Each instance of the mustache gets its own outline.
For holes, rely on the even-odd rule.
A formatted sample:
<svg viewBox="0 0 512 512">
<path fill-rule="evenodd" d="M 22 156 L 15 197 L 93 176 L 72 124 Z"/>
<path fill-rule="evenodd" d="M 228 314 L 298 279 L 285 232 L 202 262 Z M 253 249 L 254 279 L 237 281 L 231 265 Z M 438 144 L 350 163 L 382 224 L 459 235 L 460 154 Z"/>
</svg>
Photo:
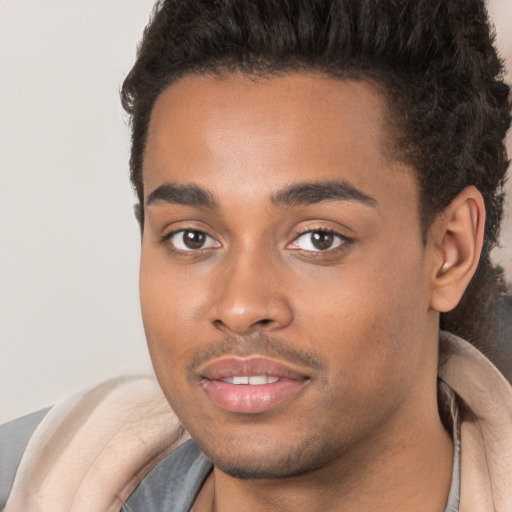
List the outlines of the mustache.
<svg viewBox="0 0 512 512">
<path fill-rule="evenodd" d="M 226 356 L 248 357 L 255 354 L 265 357 L 276 359 L 309 367 L 317 371 L 321 371 L 325 369 L 327 365 L 325 360 L 313 351 L 308 349 L 298 349 L 294 345 L 279 338 L 259 333 L 255 333 L 250 335 L 242 336 L 229 335 L 218 341 L 210 342 L 205 346 L 199 348 L 194 351 L 187 367 L 187 371 L 189 379 L 197 379 L 197 371 L 200 366 L 211 360 Z"/>
</svg>

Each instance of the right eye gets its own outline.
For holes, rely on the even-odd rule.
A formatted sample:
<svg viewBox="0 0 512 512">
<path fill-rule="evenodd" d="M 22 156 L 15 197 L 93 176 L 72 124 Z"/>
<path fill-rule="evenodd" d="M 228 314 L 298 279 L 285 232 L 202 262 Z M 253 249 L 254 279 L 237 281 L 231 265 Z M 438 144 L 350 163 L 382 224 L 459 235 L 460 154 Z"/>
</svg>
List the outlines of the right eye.
<svg viewBox="0 0 512 512">
<path fill-rule="evenodd" d="M 169 234 L 165 238 L 166 242 L 171 244 L 174 249 L 181 251 L 187 251 L 187 252 L 211 248 L 220 247 L 221 244 L 203 231 L 197 230 L 180 230 Z"/>
</svg>

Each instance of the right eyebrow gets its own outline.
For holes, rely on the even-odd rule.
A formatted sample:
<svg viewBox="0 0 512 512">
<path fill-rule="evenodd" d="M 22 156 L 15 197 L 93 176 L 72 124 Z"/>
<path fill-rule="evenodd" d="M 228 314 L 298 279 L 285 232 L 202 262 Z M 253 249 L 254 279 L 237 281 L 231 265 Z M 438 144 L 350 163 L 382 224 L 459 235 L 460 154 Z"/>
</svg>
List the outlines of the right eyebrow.
<svg viewBox="0 0 512 512">
<path fill-rule="evenodd" d="M 219 205 L 211 193 L 207 190 L 195 184 L 180 185 L 173 183 L 164 183 L 152 191 L 147 198 L 146 205 L 149 205 L 161 202 L 200 207 L 215 210 L 219 210 Z"/>
<path fill-rule="evenodd" d="M 333 181 L 315 182 L 300 182 L 289 186 L 275 193 L 272 198 L 273 203 L 280 207 L 290 207 L 302 205 L 310 205 L 323 202 L 332 201 L 355 201 L 374 208 L 377 208 L 378 203 L 376 199 L 366 194 L 346 181 L 332 180 Z"/>
</svg>

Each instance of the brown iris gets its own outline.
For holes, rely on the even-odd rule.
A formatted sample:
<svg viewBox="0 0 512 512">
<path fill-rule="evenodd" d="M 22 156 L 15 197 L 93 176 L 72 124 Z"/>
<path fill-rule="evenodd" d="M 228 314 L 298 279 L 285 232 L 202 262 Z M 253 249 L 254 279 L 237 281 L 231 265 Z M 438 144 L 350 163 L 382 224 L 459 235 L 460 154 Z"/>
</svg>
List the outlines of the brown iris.
<svg viewBox="0 0 512 512">
<path fill-rule="evenodd" d="M 205 242 L 206 238 L 205 232 L 197 231 L 183 231 L 183 242 L 186 247 L 194 250 L 202 248 Z"/>
<path fill-rule="evenodd" d="M 314 247 L 319 250 L 325 250 L 329 249 L 332 245 L 334 240 L 334 234 L 327 232 L 315 232 L 311 234 L 311 242 Z"/>
</svg>

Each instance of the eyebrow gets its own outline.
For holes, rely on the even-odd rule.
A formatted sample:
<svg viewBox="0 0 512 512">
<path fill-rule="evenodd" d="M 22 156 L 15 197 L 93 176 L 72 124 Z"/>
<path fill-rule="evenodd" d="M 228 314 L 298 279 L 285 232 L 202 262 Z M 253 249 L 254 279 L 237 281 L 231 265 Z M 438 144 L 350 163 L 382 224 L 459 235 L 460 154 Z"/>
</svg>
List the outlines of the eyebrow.
<svg viewBox="0 0 512 512">
<path fill-rule="evenodd" d="M 213 196 L 211 192 L 204 188 L 194 184 L 180 185 L 172 183 L 164 183 L 152 191 L 149 195 L 147 201 L 147 206 L 161 202 L 206 208 L 213 210 L 219 210 L 219 205 Z"/>
<path fill-rule="evenodd" d="M 282 207 L 304 206 L 329 201 L 357 201 L 369 206 L 377 207 L 377 200 L 361 191 L 345 181 L 326 181 L 322 182 L 312 182 L 293 184 L 286 188 L 274 194 L 271 201 L 277 206 Z"/>
<path fill-rule="evenodd" d="M 271 201 L 277 206 L 283 208 L 297 206 L 305 206 L 330 201 L 356 201 L 374 207 L 378 204 L 376 200 L 345 181 L 325 181 L 323 182 L 309 182 L 293 184 L 273 194 Z M 194 184 L 180 185 L 172 183 L 164 183 L 151 192 L 147 200 L 147 205 L 163 202 L 167 203 L 198 207 L 214 210 L 220 210 L 219 204 L 211 192 L 204 188 Z"/>
</svg>

